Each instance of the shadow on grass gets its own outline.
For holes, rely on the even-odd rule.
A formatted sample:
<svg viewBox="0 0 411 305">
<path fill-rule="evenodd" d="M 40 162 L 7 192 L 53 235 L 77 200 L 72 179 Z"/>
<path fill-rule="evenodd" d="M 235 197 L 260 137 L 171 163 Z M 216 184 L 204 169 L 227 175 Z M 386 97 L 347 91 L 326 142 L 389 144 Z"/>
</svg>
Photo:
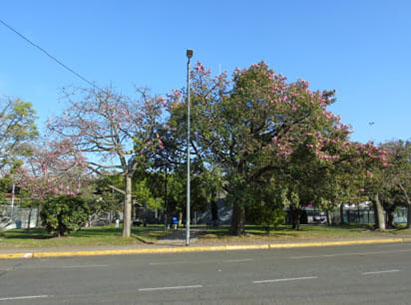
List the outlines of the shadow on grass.
<svg viewBox="0 0 411 305">
<path fill-rule="evenodd" d="M 122 229 L 113 227 L 114 228 L 102 228 L 96 227 L 98 228 L 88 228 L 82 229 L 71 235 L 74 236 L 84 237 L 89 236 L 100 236 L 115 235 L 119 235 L 122 233 Z"/>
<path fill-rule="evenodd" d="M 154 244 L 154 242 L 144 240 L 144 239 L 134 234 L 132 234 L 131 237 L 139 241 L 144 244 Z"/>
<path fill-rule="evenodd" d="M 78 231 L 69 236 L 76 237 L 85 237 L 83 238 L 92 237 L 115 237 L 122 238 L 122 228 L 108 227 L 95 227 L 93 228 L 89 228 Z M 148 240 L 144 237 L 152 238 L 156 238 L 156 231 L 161 230 L 156 227 L 141 227 L 135 228 L 134 226 L 131 230 L 131 238 L 136 240 L 144 244 L 154 244 L 154 242 Z"/>
<path fill-rule="evenodd" d="M 308 234 L 320 235 L 324 234 L 324 236 L 338 234 L 363 232 L 371 232 L 375 231 L 373 225 L 363 224 L 355 224 L 333 225 L 332 226 L 326 225 L 318 225 L 301 225 L 300 230 L 296 230 L 292 229 L 291 225 L 281 225 L 275 229 L 271 227 L 269 234 L 268 234 L 263 226 L 257 225 L 246 225 L 245 229 L 245 233 L 243 236 L 269 237 L 292 238 L 301 236 L 305 236 Z M 209 237 L 210 238 L 218 238 L 233 237 L 230 231 L 230 226 L 223 226 L 216 228 L 209 228 L 207 229 L 205 238 Z"/>
<path fill-rule="evenodd" d="M 98 228 L 88 228 L 84 230 L 78 231 L 71 235 L 71 236 L 76 237 L 104 237 L 102 236 L 109 237 L 122 237 L 122 228 L 100 228 L 96 227 Z M 153 244 L 153 242 L 147 241 L 143 238 L 137 235 L 142 233 L 149 231 L 152 231 L 152 229 L 143 230 L 139 228 L 139 229 L 132 228 L 131 237 L 132 238 L 137 240 L 142 243 L 147 244 Z"/>
<path fill-rule="evenodd" d="M 113 226 L 102 226 L 100 227 L 84 228 L 80 230 L 61 237 L 57 237 L 52 234 L 48 233 L 46 229 L 42 228 L 36 228 L 29 231 L 26 229 L 16 229 L 0 232 L 0 238 L 4 241 L 17 241 L 21 240 L 22 242 L 27 240 L 51 240 L 55 238 L 63 238 L 69 237 L 72 241 L 76 240 L 85 240 L 89 239 L 94 242 L 97 240 L 100 242 L 106 242 L 110 243 L 114 240 L 122 240 L 122 228 L 116 228 Z M 130 241 L 134 240 L 139 243 L 147 244 L 151 244 L 155 243 L 150 239 L 155 239 L 161 236 L 161 232 L 159 232 L 162 227 L 133 227 Z"/>
<path fill-rule="evenodd" d="M 32 230 L 28 231 L 25 229 L 19 229 L 0 233 L 0 237 L 6 239 L 40 239 L 38 240 L 45 239 L 50 239 L 54 237 L 53 235 L 49 233 L 44 229 L 39 228 L 41 229 L 30 229 Z"/>
</svg>

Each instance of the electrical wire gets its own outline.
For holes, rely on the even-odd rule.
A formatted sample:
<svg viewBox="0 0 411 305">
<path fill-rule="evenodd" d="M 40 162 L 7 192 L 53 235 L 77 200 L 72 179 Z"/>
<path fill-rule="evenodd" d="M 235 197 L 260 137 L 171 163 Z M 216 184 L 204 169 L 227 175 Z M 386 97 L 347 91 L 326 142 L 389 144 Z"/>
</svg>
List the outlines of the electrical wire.
<svg viewBox="0 0 411 305">
<path fill-rule="evenodd" d="M 47 56 L 64 68 L 76 76 L 80 79 L 88 84 L 94 88 L 96 88 L 100 91 L 104 91 L 93 83 L 74 70 L 52 55 L 47 51 L 38 45 L 33 42 L 28 38 L 16 30 L 0 18 L 0 23 L 1 23 L 10 30 L 16 34 L 27 42 L 31 45 L 36 48 L 42 52 Z"/>
</svg>

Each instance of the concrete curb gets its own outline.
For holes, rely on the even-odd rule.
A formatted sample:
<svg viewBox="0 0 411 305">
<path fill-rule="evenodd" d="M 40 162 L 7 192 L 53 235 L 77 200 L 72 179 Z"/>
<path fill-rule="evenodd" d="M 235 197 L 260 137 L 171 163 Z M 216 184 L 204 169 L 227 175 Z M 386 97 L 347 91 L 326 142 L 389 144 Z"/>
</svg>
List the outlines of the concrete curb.
<svg viewBox="0 0 411 305">
<path fill-rule="evenodd" d="M 175 253 L 203 252 L 212 251 L 224 251 L 247 250 L 274 249 L 300 248 L 305 247 L 318 247 L 335 246 L 358 245 L 374 244 L 397 243 L 411 242 L 411 237 L 409 238 L 397 238 L 385 239 L 363 240 L 336 241 L 318 242 L 294 243 L 272 244 L 231 245 L 211 246 L 176 247 L 162 248 L 129 249 L 109 250 L 85 251 L 47 252 L 10 253 L 8 254 L 0 254 L 0 259 L 16 259 L 39 258 L 67 257 L 90 256 L 115 255 L 146 254 Z"/>
</svg>

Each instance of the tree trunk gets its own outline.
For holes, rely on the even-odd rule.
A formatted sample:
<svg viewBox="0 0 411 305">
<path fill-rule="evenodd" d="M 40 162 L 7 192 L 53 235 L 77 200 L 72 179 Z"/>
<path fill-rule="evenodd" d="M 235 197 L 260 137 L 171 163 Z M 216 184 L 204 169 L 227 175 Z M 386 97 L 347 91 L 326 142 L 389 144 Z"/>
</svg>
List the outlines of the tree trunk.
<svg viewBox="0 0 411 305">
<path fill-rule="evenodd" d="M 216 200 L 212 200 L 211 203 L 211 207 L 212 225 L 213 227 L 217 227 L 218 225 L 218 201 Z"/>
<path fill-rule="evenodd" d="M 374 198 L 374 202 L 375 208 L 377 214 L 375 215 L 377 228 L 381 231 L 384 231 L 386 228 L 384 216 L 384 210 L 379 198 L 379 196 L 377 193 Z M 377 220 L 378 218 L 378 222 Z"/>
<path fill-rule="evenodd" d="M 36 227 L 41 227 L 42 225 L 41 217 L 42 205 L 39 200 L 37 208 L 37 212 Z"/>
<path fill-rule="evenodd" d="M 244 234 L 245 230 L 245 207 L 241 206 L 237 203 L 236 202 L 233 206 L 233 214 L 232 218 L 231 231 L 232 235 L 238 236 Z"/>
<path fill-rule="evenodd" d="M 407 224 L 406 228 L 409 229 L 411 229 L 411 203 L 408 203 L 408 207 L 407 220 Z"/>
<path fill-rule="evenodd" d="M 333 226 L 334 224 L 333 220 L 333 216 L 331 214 L 329 210 L 326 210 L 327 224 L 329 226 Z"/>
<path fill-rule="evenodd" d="M 300 213 L 296 213 L 296 215 L 297 216 L 293 217 L 293 224 L 292 228 L 295 230 L 299 231 L 301 229 L 300 218 Z"/>
<path fill-rule="evenodd" d="M 301 229 L 300 225 L 301 219 L 301 209 L 296 207 L 291 207 L 290 210 L 291 215 L 292 219 L 292 229 L 296 230 L 300 230 Z"/>
<path fill-rule="evenodd" d="M 344 225 L 345 224 L 344 219 L 344 205 L 342 202 L 340 205 L 340 225 Z"/>
<path fill-rule="evenodd" d="M 394 219 L 394 209 L 390 209 L 388 210 L 387 211 L 387 224 L 388 228 L 395 228 Z"/>
<path fill-rule="evenodd" d="M 130 237 L 131 233 L 131 227 L 132 197 L 132 179 L 131 175 L 127 174 L 126 176 L 125 174 L 125 194 L 124 198 L 123 215 L 123 232 L 122 236 L 125 237 Z"/>
<path fill-rule="evenodd" d="M 136 216 L 137 212 L 135 206 L 132 201 L 131 206 L 131 219 L 133 220 L 137 218 L 137 214 Z"/>
<path fill-rule="evenodd" d="M 377 229 L 378 229 L 379 225 L 379 223 L 378 212 L 377 207 L 374 201 L 373 202 L 373 207 L 374 217 L 375 223 L 374 228 Z"/>
<path fill-rule="evenodd" d="M 32 215 L 32 211 L 33 209 L 31 205 L 30 208 L 30 209 L 28 217 L 27 232 L 30 232 L 30 228 Z"/>
</svg>

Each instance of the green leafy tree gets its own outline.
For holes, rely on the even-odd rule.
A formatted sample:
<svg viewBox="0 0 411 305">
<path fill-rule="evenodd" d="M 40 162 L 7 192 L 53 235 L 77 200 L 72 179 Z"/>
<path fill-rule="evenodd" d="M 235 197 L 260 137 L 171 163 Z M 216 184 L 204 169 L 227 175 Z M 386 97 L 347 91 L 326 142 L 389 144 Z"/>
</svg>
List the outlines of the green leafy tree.
<svg viewBox="0 0 411 305">
<path fill-rule="evenodd" d="M 13 181 L 9 174 L 0 178 L 0 192 L 2 197 L 6 197 L 9 192 L 10 194 L 10 191 L 12 187 Z"/>
<path fill-rule="evenodd" d="M 112 219 L 107 218 L 108 213 L 116 212 L 121 210 L 121 206 L 122 196 L 121 196 L 106 185 L 109 183 L 115 185 L 116 183 L 115 178 L 121 178 L 119 177 L 108 177 L 104 179 L 100 179 L 95 177 L 88 177 L 84 184 L 81 190 L 81 197 L 89 208 L 89 212 L 87 224 L 88 226 L 92 226 L 101 223 L 102 220 L 107 223 Z M 117 181 L 121 186 L 121 181 Z M 104 180 L 109 180 L 109 182 Z"/>
<path fill-rule="evenodd" d="M 48 232 L 60 237 L 71 233 L 78 230 L 85 225 L 88 219 L 88 215 L 90 214 L 90 209 L 83 198 L 71 196 L 64 195 L 56 197 L 49 197 L 46 201 L 41 212 L 41 219 Z"/>
<path fill-rule="evenodd" d="M 156 171 L 162 175 L 150 175 L 159 178 L 156 183 L 150 183 L 155 189 L 152 188 L 152 192 L 161 191 L 164 195 L 165 187 L 167 190 L 167 198 L 164 197 L 165 209 L 170 214 L 178 213 L 181 221 L 186 210 L 186 190 L 185 186 L 187 181 L 186 144 L 183 139 L 185 136 L 182 132 L 182 128 L 175 128 L 170 126 L 177 124 L 183 118 L 180 114 L 176 117 L 170 118 L 168 125 L 164 125 L 159 132 L 161 138 L 163 142 L 164 149 L 158 150 L 153 164 Z M 204 154 L 197 150 L 197 146 L 193 141 L 192 145 L 193 149 L 191 165 L 191 201 L 190 203 L 192 214 L 196 211 L 204 211 L 208 208 L 214 211 L 212 219 L 214 225 L 217 225 L 218 219 L 217 204 L 219 192 L 222 190 L 222 175 L 218 167 L 203 158 Z"/>
<path fill-rule="evenodd" d="M 391 141 L 380 145 L 387 151 L 387 159 L 391 166 L 385 168 L 384 175 L 384 179 L 390 181 L 388 192 L 389 194 L 384 201 L 384 205 L 389 217 L 389 225 L 392 226 L 393 218 L 392 214 L 398 206 L 406 206 L 408 210 L 407 219 L 407 228 L 411 228 L 411 152 L 411 142 L 399 140 L 397 141 Z"/>
<path fill-rule="evenodd" d="M 284 207 L 284 189 L 281 189 L 281 186 L 278 186 L 272 183 L 266 185 L 262 183 L 256 191 L 253 194 L 254 199 L 252 204 L 248 205 L 246 211 L 246 215 L 249 222 L 263 226 L 268 235 L 271 229 L 272 228 L 277 228 L 280 224 L 284 223 L 285 218 Z"/>
<path fill-rule="evenodd" d="M 354 143 L 357 156 L 354 160 L 353 167 L 359 178 L 362 179 L 364 187 L 364 194 L 373 202 L 375 219 L 376 222 L 375 227 L 381 231 L 386 230 L 386 224 L 384 214 L 383 200 L 387 195 L 392 185 L 393 180 L 387 177 L 388 169 L 393 165 L 388 162 L 388 158 L 387 150 L 381 146 L 377 146 L 370 142 L 366 144 Z"/>
<path fill-rule="evenodd" d="M 324 91 L 311 91 L 307 82 L 300 80 L 294 83 L 288 83 L 285 77 L 274 73 L 265 63 L 261 62 L 246 69 L 236 69 L 231 82 L 225 74 L 214 77 L 199 63 L 192 72 L 192 119 L 195 123 L 192 132 L 192 152 L 206 163 L 218 166 L 223 174 L 224 188 L 227 193 L 226 202 L 233 204 L 233 218 L 231 230 L 234 235 L 244 234 L 245 210 L 248 205 L 253 203 L 252 192 L 261 177 L 267 173 L 277 173 L 292 164 L 291 159 L 308 147 L 322 163 L 328 162 L 336 155 L 331 146 L 339 147 L 345 142 L 348 132 L 348 126 L 340 123 L 339 118 L 327 110 L 327 106 L 334 102 L 334 92 Z M 185 106 L 182 102 L 185 91 L 176 91 L 170 96 L 169 105 L 171 114 L 170 127 L 178 130 L 179 134 L 184 135 Z M 308 202 L 308 197 L 300 195 L 302 207 Z M 284 174 L 291 178 L 293 173 L 288 172 Z M 308 194 L 310 190 L 306 188 L 303 193 Z"/>
<path fill-rule="evenodd" d="M 25 102 L 19 99 L 4 98 L 0 98 L 0 171 L 3 172 L 9 167 L 21 162 L 21 158 L 30 154 L 30 150 L 27 146 L 28 143 L 37 137 L 38 133 L 35 123 L 36 117 L 35 112 L 32 108 L 31 103 Z"/>
<path fill-rule="evenodd" d="M 210 166 L 208 168 L 201 167 L 202 163 L 199 163 L 200 167 L 200 170 L 198 170 L 193 182 L 195 193 L 193 193 L 198 195 L 195 196 L 197 209 L 203 211 L 209 208 L 211 213 L 211 219 L 213 227 L 217 227 L 219 218 L 218 211 L 218 204 L 219 196 L 223 189 L 223 176 L 219 168 Z"/>
<path fill-rule="evenodd" d="M 134 178 L 133 183 L 133 198 L 135 198 L 134 202 L 140 206 L 150 210 L 163 210 L 163 196 L 156 196 L 152 191 L 149 185 L 148 175 L 144 172 L 144 176 Z"/>
<path fill-rule="evenodd" d="M 168 174 L 167 179 L 167 197 L 165 201 L 166 205 L 166 209 L 168 216 L 168 221 L 170 221 L 173 214 L 178 213 L 179 215 L 179 220 L 181 221 L 184 209 L 186 205 L 186 199 L 185 176 L 180 172 L 174 172 Z"/>
</svg>

